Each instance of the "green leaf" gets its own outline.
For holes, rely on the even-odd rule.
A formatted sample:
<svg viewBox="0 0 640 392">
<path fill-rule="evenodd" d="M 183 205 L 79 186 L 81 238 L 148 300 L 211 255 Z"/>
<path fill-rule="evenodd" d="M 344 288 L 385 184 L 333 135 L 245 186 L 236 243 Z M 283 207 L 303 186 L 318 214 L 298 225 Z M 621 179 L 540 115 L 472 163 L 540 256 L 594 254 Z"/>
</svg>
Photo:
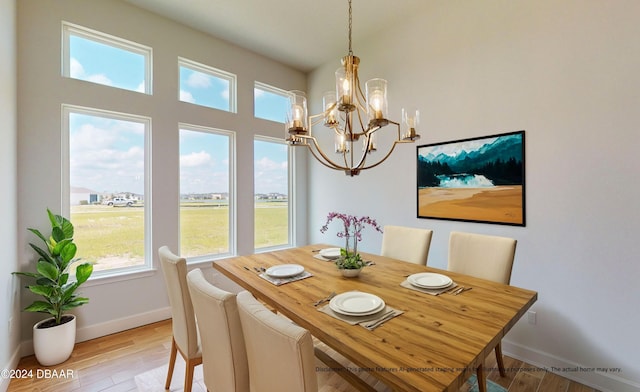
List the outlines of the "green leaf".
<svg viewBox="0 0 640 392">
<path fill-rule="evenodd" d="M 89 263 L 85 263 L 80 265 L 76 268 L 76 280 L 78 284 L 79 285 L 87 281 L 91 275 L 93 271 L 93 265 Z"/>
<path fill-rule="evenodd" d="M 52 264 L 45 261 L 39 261 L 36 268 L 39 273 L 43 276 L 53 281 L 57 281 L 59 274 L 59 272 L 56 266 Z"/>
<path fill-rule="evenodd" d="M 68 273 L 64 273 L 60 275 L 58 282 L 61 285 L 65 285 L 67 283 L 69 275 Z"/>
<path fill-rule="evenodd" d="M 70 261 L 75 257 L 77 251 L 77 247 L 74 243 L 70 242 L 73 241 L 69 239 L 65 246 L 61 248 L 60 253 L 59 253 L 64 263 L 64 265 L 63 270 L 67 266 Z"/>
<path fill-rule="evenodd" d="M 48 297 L 52 294 L 53 290 L 51 286 L 33 285 L 31 286 L 27 286 L 32 293 L 46 297 Z"/>
<path fill-rule="evenodd" d="M 60 302 L 64 303 L 68 302 L 73 299 L 72 298 L 74 293 L 79 285 L 77 282 L 75 282 L 66 285 L 62 287 L 61 294 Z"/>
<path fill-rule="evenodd" d="M 41 312 L 50 313 L 53 309 L 52 305 L 46 302 L 42 301 L 34 301 L 33 303 L 24 309 L 24 311 L 33 312 Z"/>
<path fill-rule="evenodd" d="M 29 245 L 39 254 L 42 259 L 53 264 L 54 262 L 55 261 L 51 258 L 50 253 L 31 243 Z"/>
<path fill-rule="evenodd" d="M 55 245 L 52 253 L 55 257 L 56 256 L 60 255 L 63 249 L 72 242 L 72 239 L 62 239 L 55 243 Z"/>
<path fill-rule="evenodd" d="M 63 219 L 60 215 L 53 214 L 48 208 L 47 211 L 48 215 L 51 225 L 52 228 L 56 227 L 60 227 Z"/>
<path fill-rule="evenodd" d="M 62 218 L 61 227 L 64 234 L 65 238 L 69 238 L 72 239 L 74 234 L 74 227 L 72 223 L 64 217 L 60 217 Z"/>
<path fill-rule="evenodd" d="M 52 229 L 51 236 L 55 241 L 57 246 L 57 243 L 68 238 L 69 237 L 65 237 L 65 235 L 61 227 L 55 227 Z"/>
<path fill-rule="evenodd" d="M 57 285 L 57 282 L 53 281 L 46 277 L 44 277 L 40 274 L 38 274 L 38 278 L 39 277 L 36 281 L 37 286 L 38 285 L 47 286 L 52 286 Z"/>
<path fill-rule="evenodd" d="M 40 278 L 41 275 L 36 273 L 28 272 L 12 272 L 12 274 L 16 275 L 25 276 L 37 279 Z"/>
<path fill-rule="evenodd" d="M 42 241 L 46 243 L 47 241 L 45 237 L 43 236 L 39 230 L 31 228 L 26 229 L 31 232 L 37 236 L 41 239 L 42 239 Z"/>
<path fill-rule="evenodd" d="M 66 304 L 61 307 L 61 310 L 66 310 L 80 306 L 88 303 L 90 299 L 82 297 L 77 297 L 73 301 Z"/>
</svg>

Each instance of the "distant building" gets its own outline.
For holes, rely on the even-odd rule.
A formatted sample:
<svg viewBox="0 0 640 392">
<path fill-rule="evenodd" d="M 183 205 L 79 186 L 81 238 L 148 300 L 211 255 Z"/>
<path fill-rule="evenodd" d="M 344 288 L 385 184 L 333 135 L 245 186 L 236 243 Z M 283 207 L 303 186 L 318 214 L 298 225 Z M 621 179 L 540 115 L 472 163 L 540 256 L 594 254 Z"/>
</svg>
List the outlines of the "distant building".
<svg viewBox="0 0 640 392">
<path fill-rule="evenodd" d="M 94 191 L 87 188 L 79 187 L 70 187 L 70 205 L 83 205 L 97 203 L 98 201 L 98 193 Z"/>
</svg>

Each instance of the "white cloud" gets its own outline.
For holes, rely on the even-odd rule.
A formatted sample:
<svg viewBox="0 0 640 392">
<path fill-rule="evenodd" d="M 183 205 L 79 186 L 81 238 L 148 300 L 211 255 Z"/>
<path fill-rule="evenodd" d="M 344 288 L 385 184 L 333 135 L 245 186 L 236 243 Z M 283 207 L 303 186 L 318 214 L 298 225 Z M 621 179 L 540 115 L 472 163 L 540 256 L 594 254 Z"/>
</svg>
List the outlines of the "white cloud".
<svg viewBox="0 0 640 392">
<path fill-rule="evenodd" d="M 90 81 L 92 82 L 110 86 L 114 85 L 112 81 L 104 74 L 99 74 L 87 75 L 85 71 L 84 67 L 76 58 L 70 58 L 70 77 L 78 79 Z"/>
<path fill-rule="evenodd" d="M 70 77 L 75 78 L 81 78 L 84 74 L 85 73 L 84 68 L 81 63 L 74 58 L 70 58 Z"/>
<path fill-rule="evenodd" d="M 202 166 L 211 162 L 211 155 L 205 151 L 201 151 L 196 153 L 195 152 L 187 155 L 182 155 L 180 158 L 180 162 L 181 168 Z"/>
<path fill-rule="evenodd" d="M 280 165 L 274 161 L 266 157 L 264 157 L 257 161 L 256 160 L 255 167 L 256 171 L 270 171 L 279 168 Z"/>
<path fill-rule="evenodd" d="M 180 90 L 180 101 L 192 103 L 195 103 L 196 101 L 192 94 L 189 92 L 184 90 Z"/>
<path fill-rule="evenodd" d="M 186 84 L 191 87 L 196 88 L 207 88 L 211 86 L 211 77 L 205 74 L 198 72 L 192 72 L 187 79 Z"/>
<path fill-rule="evenodd" d="M 113 86 L 114 84 L 113 83 L 106 75 L 102 74 L 93 74 L 95 75 L 90 75 L 83 78 L 81 79 L 87 80 L 92 82 L 109 86 Z"/>
<path fill-rule="evenodd" d="M 277 162 L 266 157 L 263 157 L 255 162 L 255 189 L 256 193 L 267 193 L 274 192 L 287 193 L 287 161 Z"/>
</svg>

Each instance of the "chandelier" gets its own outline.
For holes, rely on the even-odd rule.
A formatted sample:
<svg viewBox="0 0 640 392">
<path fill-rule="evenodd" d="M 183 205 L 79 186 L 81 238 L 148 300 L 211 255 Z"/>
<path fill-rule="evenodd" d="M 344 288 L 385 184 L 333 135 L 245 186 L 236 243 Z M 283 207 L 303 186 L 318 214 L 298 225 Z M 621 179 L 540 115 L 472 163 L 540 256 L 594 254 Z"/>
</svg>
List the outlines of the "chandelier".
<svg viewBox="0 0 640 392">
<path fill-rule="evenodd" d="M 402 132 L 400 123 L 388 119 L 387 80 L 377 78 L 366 81 L 364 94 L 358 76 L 359 58 L 352 53 L 352 6 L 349 0 L 349 22 L 348 26 L 349 48 L 348 54 L 340 60 L 342 65 L 336 72 L 336 89 L 323 94 L 323 112 L 315 115 L 308 116 L 306 94 L 301 91 L 290 91 L 290 104 L 286 117 L 287 144 L 294 146 L 306 146 L 317 160 L 325 166 L 337 170 L 341 170 L 350 176 L 358 175 L 360 171 L 378 166 L 388 158 L 398 143 L 410 143 L 420 138 L 416 131 L 419 120 L 419 110 L 402 110 Z M 312 132 L 312 128 L 321 123 L 333 133 L 335 159 L 330 158 L 328 153 L 324 152 Z M 376 157 L 377 147 L 377 132 L 383 128 L 397 131 L 395 139 L 389 147 L 385 155 Z M 362 148 L 356 145 L 360 140 Z"/>
</svg>

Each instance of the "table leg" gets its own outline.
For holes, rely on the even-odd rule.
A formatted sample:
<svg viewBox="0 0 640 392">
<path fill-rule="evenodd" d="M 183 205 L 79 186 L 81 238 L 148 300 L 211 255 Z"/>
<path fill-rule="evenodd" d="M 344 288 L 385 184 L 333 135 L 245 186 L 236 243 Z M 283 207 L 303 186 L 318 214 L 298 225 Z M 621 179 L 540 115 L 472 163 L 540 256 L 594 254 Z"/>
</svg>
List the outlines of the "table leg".
<svg viewBox="0 0 640 392">
<path fill-rule="evenodd" d="M 487 391 L 486 386 L 486 378 L 483 370 L 483 366 L 482 364 L 478 366 L 477 371 L 477 379 L 479 392 L 485 392 Z"/>
</svg>

